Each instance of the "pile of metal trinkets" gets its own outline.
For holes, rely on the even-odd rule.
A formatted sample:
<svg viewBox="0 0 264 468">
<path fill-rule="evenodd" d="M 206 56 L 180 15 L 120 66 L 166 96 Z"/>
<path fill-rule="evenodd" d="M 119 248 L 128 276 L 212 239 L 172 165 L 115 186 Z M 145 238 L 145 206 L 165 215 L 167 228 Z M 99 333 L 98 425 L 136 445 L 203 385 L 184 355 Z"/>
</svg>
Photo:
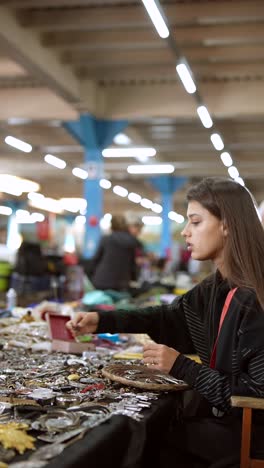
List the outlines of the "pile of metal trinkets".
<svg viewBox="0 0 264 468">
<path fill-rule="evenodd" d="M 104 378 L 101 373 L 101 369 L 111 362 L 111 353 L 104 351 L 85 351 L 81 357 L 59 353 L 36 352 L 20 343 L 26 342 L 25 335 L 18 333 L 18 324 L 13 323 L 6 326 L 6 331 L 0 335 L 0 342 L 3 347 L 0 354 L 0 462 L 10 463 L 19 454 L 28 453 L 27 461 L 11 463 L 10 467 L 15 468 L 26 468 L 44 466 L 49 460 L 63 451 L 65 447 L 84 436 L 87 431 L 109 419 L 112 415 L 121 414 L 132 418 L 137 421 L 143 418 L 142 410 L 151 406 L 152 400 L 158 398 L 157 394 L 123 387 Z M 36 325 L 31 328 L 31 344 L 36 336 L 45 341 L 47 337 L 43 323 L 40 323 L 40 329 Z M 1 427 L 6 429 L 1 433 Z"/>
</svg>

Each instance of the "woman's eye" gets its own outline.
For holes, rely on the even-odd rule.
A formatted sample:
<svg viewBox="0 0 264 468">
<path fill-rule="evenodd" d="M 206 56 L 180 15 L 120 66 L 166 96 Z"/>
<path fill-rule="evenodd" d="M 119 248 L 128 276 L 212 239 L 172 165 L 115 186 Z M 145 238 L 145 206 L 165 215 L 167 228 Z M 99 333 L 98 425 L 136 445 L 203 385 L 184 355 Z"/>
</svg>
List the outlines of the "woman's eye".
<svg viewBox="0 0 264 468">
<path fill-rule="evenodd" d="M 197 225 L 201 222 L 199 221 L 194 221 L 190 224 L 195 225 Z"/>
</svg>

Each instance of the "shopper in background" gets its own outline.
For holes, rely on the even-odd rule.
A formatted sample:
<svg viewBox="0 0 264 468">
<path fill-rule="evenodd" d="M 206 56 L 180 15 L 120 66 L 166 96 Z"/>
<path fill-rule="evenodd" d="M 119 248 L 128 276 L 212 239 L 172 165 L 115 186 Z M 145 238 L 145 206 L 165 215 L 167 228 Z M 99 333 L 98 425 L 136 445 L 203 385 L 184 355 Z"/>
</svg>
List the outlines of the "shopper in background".
<svg viewBox="0 0 264 468">
<path fill-rule="evenodd" d="M 144 363 L 178 378 L 185 380 L 194 391 L 189 407 L 183 409 L 182 420 L 177 422 L 173 433 L 172 452 L 175 465 L 195 467 L 198 460 L 203 467 L 238 468 L 240 461 L 241 411 L 230 406 L 231 394 L 264 397 L 264 232 L 252 197 L 248 190 L 233 180 L 217 178 L 207 178 L 190 189 L 187 195 L 188 205 L 187 215 L 188 221 L 182 232 L 193 258 L 199 260 L 212 260 L 217 271 L 179 298 L 170 306 L 165 305 L 133 311 L 79 313 L 67 326 L 75 334 L 97 332 L 115 332 L 148 333 L 155 342 L 144 347 Z M 263 414 L 255 414 L 253 435 L 253 451 L 263 450 L 263 437 L 264 425 Z M 197 353 L 201 360 L 201 364 L 190 359 L 182 353 Z M 221 328 L 220 319 L 223 315 L 224 303 L 228 309 Z M 186 464 L 189 455 L 191 464 Z M 168 459 L 164 466 L 170 466 Z M 227 299 L 231 302 L 228 308 Z"/>
<path fill-rule="evenodd" d="M 92 266 L 92 273 L 90 277 L 91 280 L 96 289 L 104 290 L 109 289 L 120 291 L 128 290 L 130 281 L 135 280 L 136 278 L 136 251 L 138 244 L 136 238 L 129 233 L 127 223 L 123 215 L 116 215 L 112 217 L 111 226 L 111 234 L 103 236 L 100 242 L 97 250 L 91 262 Z"/>
<path fill-rule="evenodd" d="M 142 231 L 143 225 L 141 218 L 133 214 L 126 215 L 129 233 L 137 239 L 136 258 L 136 263 L 137 269 L 136 278 L 139 286 L 143 286 L 144 290 L 151 288 L 153 283 L 160 281 L 160 276 L 156 268 L 157 257 L 151 252 L 147 252 L 142 241 L 139 238 Z"/>
<path fill-rule="evenodd" d="M 144 257 L 145 255 L 145 251 L 144 246 L 139 237 L 142 231 L 143 225 L 142 219 L 134 214 L 130 214 L 125 217 L 127 224 L 129 233 L 135 238 L 137 242 L 136 253 L 136 261 L 139 267 L 141 265 L 141 261 Z"/>
</svg>

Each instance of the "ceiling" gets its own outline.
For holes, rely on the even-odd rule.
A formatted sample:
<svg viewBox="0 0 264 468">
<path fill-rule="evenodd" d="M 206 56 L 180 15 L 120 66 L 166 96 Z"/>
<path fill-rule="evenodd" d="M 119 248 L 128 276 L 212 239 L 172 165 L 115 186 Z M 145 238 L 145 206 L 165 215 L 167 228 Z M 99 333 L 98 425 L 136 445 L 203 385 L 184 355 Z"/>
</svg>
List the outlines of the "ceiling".
<svg viewBox="0 0 264 468">
<path fill-rule="evenodd" d="M 259 204 L 264 198 L 264 0 L 164 0 L 160 2 L 170 25 L 171 41 L 159 38 L 141 0 L 1 0 L 0 5 L 0 172 L 21 176 L 40 182 L 42 194 L 51 197 L 82 197 L 82 181 L 71 174 L 71 167 L 83 165 L 83 150 L 62 125 L 63 121 L 78 119 L 79 112 L 88 112 L 99 118 L 116 119 L 127 119 L 130 123 L 125 131 L 135 146 L 154 146 L 157 151 L 156 160 L 174 164 L 176 176 L 186 176 L 187 182 L 174 197 L 174 210 L 185 214 L 184 197 L 187 185 L 204 176 L 211 175 L 227 176 L 227 169 L 222 163 L 210 140 L 211 132 L 203 127 L 196 113 L 197 103 L 193 95 L 187 94 L 176 74 L 175 65 L 178 57 L 173 44 L 187 59 L 193 72 L 203 104 L 207 106 L 217 129 L 221 134 L 238 170 Z M 144 176 L 127 175 L 128 159 L 105 161 L 105 178 L 154 201 L 160 202 L 159 195 Z M 142 207 L 134 204 L 108 190 L 105 194 L 104 208 L 106 213 L 128 210 L 145 211 Z M 3 140 L 9 134 L 33 145 L 33 151 L 27 155 L 6 145 Z M 64 170 L 56 169 L 44 162 L 43 158 L 46 153 L 51 153 L 65 160 L 69 166 Z M 2 193 L 2 200 L 7 200 L 7 195 Z"/>
</svg>

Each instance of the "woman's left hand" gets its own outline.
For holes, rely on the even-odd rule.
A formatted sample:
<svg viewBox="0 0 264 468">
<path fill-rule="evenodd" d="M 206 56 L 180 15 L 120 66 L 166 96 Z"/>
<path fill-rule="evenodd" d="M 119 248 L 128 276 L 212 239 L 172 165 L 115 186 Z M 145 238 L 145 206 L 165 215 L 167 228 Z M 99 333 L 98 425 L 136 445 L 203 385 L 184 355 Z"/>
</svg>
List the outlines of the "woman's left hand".
<svg viewBox="0 0 264 468">
<path fill-rule="evenodd" d="M 151 342 L 144 346 L 143 358 L 145 365 L 150 365 L 154 369 L 158 369 L 165 373 L 169 373 L 175 361 L 180 353 L 174 349 L 164 345 L 155 343 L 156 342 Z"/>
</svg>

